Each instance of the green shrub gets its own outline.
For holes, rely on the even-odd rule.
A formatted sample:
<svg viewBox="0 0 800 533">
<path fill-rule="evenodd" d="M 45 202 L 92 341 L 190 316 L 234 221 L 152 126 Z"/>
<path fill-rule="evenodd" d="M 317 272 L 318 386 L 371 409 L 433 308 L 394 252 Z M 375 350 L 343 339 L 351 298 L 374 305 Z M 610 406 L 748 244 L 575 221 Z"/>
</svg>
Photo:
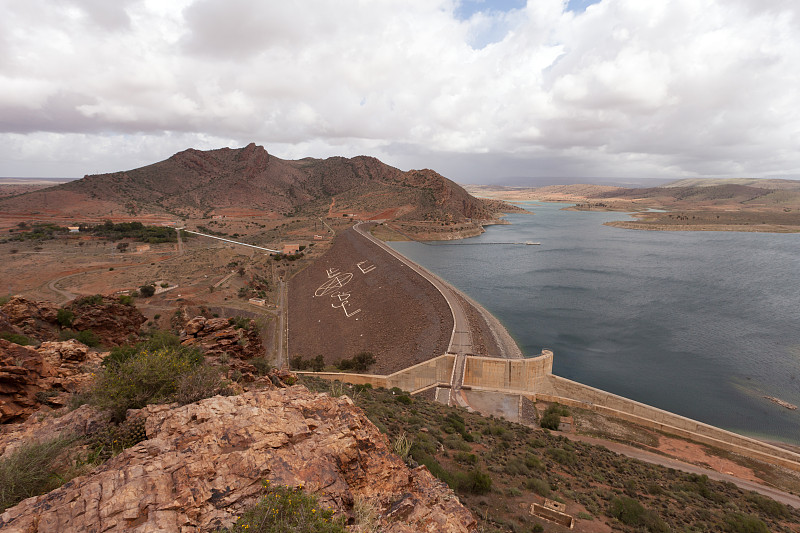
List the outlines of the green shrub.
<svg viewBox="0 0 800 533">
<path fill-rule="evenodd" d="M 201 397 L 209 397 L 223 386 L 220 378 L 214 384 L 208 375 L 190 377 L 202 362 L 202 355 L 195 352 L 177 348 L 168 347 L 155 350 L 146 349 L 138 351 L 121 361 L 115 360 L 113 364 L 107 364 L 95 383 L 91 395 L 91 402 L 101 408 L 111 410 L 114 420 L 124 421 L 127 409 L 137 409 L 149 404 L 182 400 L 195 401 Z M 195 391 L 198 382 L 204 384 L 202 393 Z"/>
<path fill-rule="evenodd" d="M 574 465 L 576 462 L 576 458 L 573 452 L 564 449 L 558 448 L 547 448 L 546 452 L 550 456 L 556 461 L 561 464 L 566 465 Z"/>
<path fill-rule="evenodd" d="M 155 293 L 155 286 L 151 284 L 147 284 L 139 287 L 139 294 L 144 297 L 152 297 Z"/>
<path fill-rule="evenodd" d="M 28 337 L 24 335 L 7 332 L 0 333 L 0 338 L 19 345 L 23 346 L 27 346 L 33 344 L 32 340 Z"/>
<path fill-rule="evenodd" d="M 545 468 L 540 459 L 536 456 L 532 454 L 527 454 L 524 462 L 526 467 L 530 468 L 528 469 L 543 471 Z"/>
<path fill-rule="evenodd" d="M 258 374 L 260 375 L 264 375 L 268 374 L 273 367 L 265 357 L 257 357 L 248 361 L 251 365 L 255 367 Z"/>
<path fill-rule="evenodd" d="M 57 321 L 61 327 L 66 328 L 71 326 L 74 318 L 74 314 L 71 310 L 62 308 L 57 310 Z"/>
<path fill-rule="evenodd" d="M 492 485 L 492 479 L 490 475 L 478 469 L 474 469 L 466 474 L 459 472 L 456 477 L 457 481 L 457 486 L 460 491 L 475 494 L 484 494 L 490 492 Z"/>
<path fill-rule="evenodd" d="M 544 414 L 540 421 L 540 427 L 552 430 L 558 430 L 561 420 L 561 416 L 555 413 Z"/>
<path fill-rule="evenodd" d="M 687 477 L 688 481 L 687 483 L 683 483 L 678 486 L 679 489 L 684 491 L 696 493 L 708 500 L 718 503 L 723 503 L 727 498 L 721 493 L 717 491 L 711 486 L 709 486 L 709 479 L 706 475 L 690 474 Z"/>
<path fill-rule="evenodd" d="M 454 489 L 458 487 L 457 481 L 452 474 L 448 471 L 436 460 L 434 456 L 430 454 L 426 451 L 421 443 L 415 442 L 411 448 L 410 455 L 420 464 L 426 466 L 432 475 L 444 482 Z"/>
<path fill-rule="evenodd" d="M 477 464 L 478 457 L 473 453 L 469 453 L 465 451 L 460 451 L 454 454 L 454 461 L 464 464 L 473 465 Z"/>
<path fill-rule="evenodd" d="M 63 454 L 73 443 L 74 439 L 70 437 L 60 437 L 42 442 L 31 442 L 24 444 L 0 461 L 0 513 L 24 499 L 51 491 L 67 481 L 68 477 L 64 467 L 67 462 L 63 460 Z"/>
<path fill-rule="evenodd" d="M 769 531 L 768 527 L 762 521 L 756 517 L 739 513 L 732 513 L 725 516 L 725 531 L 732 533 L 768 533 Z"/>
<path fill-rule="evenodd" d="M 624 496 L 612 499 L 608 514 L 626 525 L 633 526 L 641 526 L 650 531 L 656 533 L 667 532 L 670 530 L 666 523 L 653 511 L 646 509 L 637 501 L 628 497 Z"/>
<path fill-rule="evenodd" d="M 78 298 L 72 305 L 76 307 L 81 307 L 93 305 L 99 305 L 103 304 L 103 296 L 99 294 Z"/>
<path fill-rule="evenodd" d="M 569 410 L 557 403 L 554 403 L 549 406 L 543 415 L 540 421 L 540 426 L 543 428 L 553 430 L 558 430 L 562 416 L 569 416 Z"/>
<path fill-rule="evenodd" d="M 134 297 L 131 295 L 120 295 L 119 298 L 119 302 L 124 305 L 132 306 L 134 302 Z"/>
<path fill-rule="evenodd" d="M 351 359 L 343 359 L 336 365 L 339 369 L 344 371 L 349 370 L 356 372 L 365 372 L 370 366 L 376 362 L 375 356 L 370 352 L 363 351 L 359 353 Z"/>
<path fill-rule="evenodd" d="M 316 496 L 307 494 L 300 488 L 291 488 L 280 486 L 273 487 L 267 482 L 264 485 L 267 493 L 256 505 L 244 512 L 231 528 L 223 531 L 230 533 L 346 533 L 345 522 L 345 516 L 334 517 L 334 512 L 319 506 Z"/>
<path fill-rule="evenodd" d="M 778 519 L 790 518 L 791 514 L 788 508 L 783 504 L 772 499 L 757 493 L 753 492 L 747 495 L 747 499 L 761 512 L 771 517 Z"/>
<path fill-rule="evenodd" d="M 549 483 L 544 480 L 536 478 L 531 478 L 526 481 L 525 486 L 530 490 L 544 497 L 548 497 L 551 493 L 551 489 Z"/>
<path fill-rule="evenodd" d="M 517 458 L 510 458 L 506 463 L 504 469 L 505 473 L 513 476 L 520 475 L 529 475 L 529 469 L 521 459 Z"/>
<path fill-rule="evenodd" d="M 249 329 L 251 325 L 251 319 L 246 317 L 236 316 L 237 317 L 232 317 L 228 319 L 229 325 L 233 326 L 237 329 Z"/>
<path fill-rule="evenodd" d="M 396 401 L 405 405 L 409 405 L 414 401 L 406 394 L 396 395 Z"/>
<path fill-rule="evenodd" d="M 66 340 L 75 339 L 84 344 L 90 347 L 97 347 L 100 345 L 100 341 L 96 334 L 91 330 L 76 331 L 67 329 L 60 332 L 60 340 Z"/>
</svg>

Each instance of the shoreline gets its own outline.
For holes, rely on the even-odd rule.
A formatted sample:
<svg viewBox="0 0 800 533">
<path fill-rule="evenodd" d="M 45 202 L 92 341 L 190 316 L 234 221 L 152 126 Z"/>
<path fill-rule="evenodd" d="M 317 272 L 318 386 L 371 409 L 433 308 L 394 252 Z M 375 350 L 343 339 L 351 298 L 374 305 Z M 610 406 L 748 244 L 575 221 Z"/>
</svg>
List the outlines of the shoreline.
<svg viewBox="0 0 800 533">
<path fill-rule="evenodd" d="M 645 215 L 652 217 L 654 213 L 651 209 L 659 210 L 658 214 L 664 216 L 686 213 L 699 215 L 700 220 L 694 223 L 678 224 L 664 224 L 657 220 L 650 221 L 636 220 L 620 220 L 603 223 L 603 225 L 625 229 L 649 231 L 716 231 L 758 233 L 800 233 L 800 226 L 793 223 L 782 223 L 781 216 L 788 216 L 784 211 L 761 211 L 699 208 L 691 206 L 673 206 L 668 208 L 658 203 L 641 203 L 630 201 L 615 204 L 611 202 L 607 205 L 586 207 L 585 202 L 592 202 L 591 198 L 575 196 L 535 196 L 531 194 L 505 195 L 492 195 L 483 191 L 480 197 L 510 202 L 536 202 L 566 204 L 573 204 L 562 208 L 562 210 L 580 212 L 604 212 L 626 214 L 630 216 Z M 731 216 L 731 213 L 741 213 L 743 218 L 751 217 L 752 222 L 711 222 L 711 216 Z M 764 222 L 759 215 L 764 215 Z"/>
</svg>

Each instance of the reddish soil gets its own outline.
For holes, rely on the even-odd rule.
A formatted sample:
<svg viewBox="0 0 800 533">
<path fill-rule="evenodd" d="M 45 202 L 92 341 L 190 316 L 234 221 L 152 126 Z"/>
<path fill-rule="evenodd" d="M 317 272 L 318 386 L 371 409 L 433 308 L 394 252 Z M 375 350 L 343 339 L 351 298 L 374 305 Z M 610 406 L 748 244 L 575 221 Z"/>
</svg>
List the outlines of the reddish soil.
<svg viewBox="0 0 800 533">
<path fill-rule="evenodd" d="M 378 362 L 369 369 L 369 373 L 388 374 L 445 353 L 453 327 L 452 315 L 446 301 L 432 285 L 350 228 L 337 236 L 330 250 L 313 264 L 295 276 L 289 283 L 289 357 L 302 356 L 307 359 L 321 354 L 328 365 L 345 358 L 350 358 L 362 351 L 373 352 Z"/>
<path fill-rule="evenodd" d="M 657 450 L 670 457 L 674 457 L 692 464 L 698 464 L 703 465 L 712 470 L 722 473 L 732 475 L 738 478 L 763 483 L 763 480 L 757 477 L 752 470 L 727 459 L 710 454 L 707 451 L 702 445 L 684 440 L 669 437 L 662 435 L 659 438 L 659 443 Z"/>
</svg>

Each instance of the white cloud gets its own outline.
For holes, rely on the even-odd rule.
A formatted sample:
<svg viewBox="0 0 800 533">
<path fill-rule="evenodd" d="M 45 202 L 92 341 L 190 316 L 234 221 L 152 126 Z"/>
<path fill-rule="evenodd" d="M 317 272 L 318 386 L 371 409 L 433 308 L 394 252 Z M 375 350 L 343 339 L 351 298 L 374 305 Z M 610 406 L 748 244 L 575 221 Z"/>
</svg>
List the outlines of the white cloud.
<svg viewBox="0 0 800 533">
<path fill-rule="evenodd" d="M 100 0 L 0 0 L 0 175 L 74 175 L 127 168 L 160 160 L 181 149 L 243 145 L 255 140 L 280 157 L 371 154 L 402 167 L 432 167 L 457 180 L 474 181 L 512 175 L 611 176 L 800 175 L 800 94 L 797 90 L 800 74 L 800 15 L 792 0 L 674 0 L 665 4 L 635 0 L 603 0 L 578 13 L 566 10 L 567 0 L 538 0 L 520 8 L 475 10 L 466 19 L 455 0 L 308 1 L 294 3 L 247 0 L 129 0 L 111 3 Z"/>
</svg>

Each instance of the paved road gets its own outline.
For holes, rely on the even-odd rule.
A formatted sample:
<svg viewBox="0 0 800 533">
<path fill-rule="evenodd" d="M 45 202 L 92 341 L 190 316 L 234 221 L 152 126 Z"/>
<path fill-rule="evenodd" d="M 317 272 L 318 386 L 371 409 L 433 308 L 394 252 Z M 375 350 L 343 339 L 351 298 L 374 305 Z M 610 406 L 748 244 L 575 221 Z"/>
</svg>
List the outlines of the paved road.
<svg viewBox="0 0 800 533">
<path fill-rule="evenodd" d="M 288 357 L 284 361 L 284 337 L 286 333 L 285 320 L 287 314 L 285 305 L 286 301 L 285 295 L 286 287 L 284 280 L 280 280 L 279 285 L 279 301 L 277 310 L 278 320 L 278 358 L 277 360 L 279 368 L 289 368 Z"/>
<path fill-rule="evenodd" d="M 355 231 L 381 248 L 405 265 L 427 280 L 440 292 L 447 302 L 453 315 L 454 325 L 448 351 L 457 355 L 451 380 L 450 403 L 454 403 L 464 407 L 469 408 L 460 391 L 463 383 L 464 371 L 466 363 L 466 356 L 473 353 L 473 343 L 468 319 L 460 300 L 455 293 L 446 282 L 434 274 L 407 258 L 361 227 L 362 223 L 354 224 Z"/>
<path fill-rule="evenodd" d="M 631 446 L 615 442 L 582 435 L 558 433 L 572 440 L 603 446 L 616 453 L 647 462 L 690 473 L 705 475 L 714 480 L 730 482 L 745 490 L 754 491 L 795 508 L 800 508 L 800 497 L 765 485 L 694 465 Z"/>
</svg>

